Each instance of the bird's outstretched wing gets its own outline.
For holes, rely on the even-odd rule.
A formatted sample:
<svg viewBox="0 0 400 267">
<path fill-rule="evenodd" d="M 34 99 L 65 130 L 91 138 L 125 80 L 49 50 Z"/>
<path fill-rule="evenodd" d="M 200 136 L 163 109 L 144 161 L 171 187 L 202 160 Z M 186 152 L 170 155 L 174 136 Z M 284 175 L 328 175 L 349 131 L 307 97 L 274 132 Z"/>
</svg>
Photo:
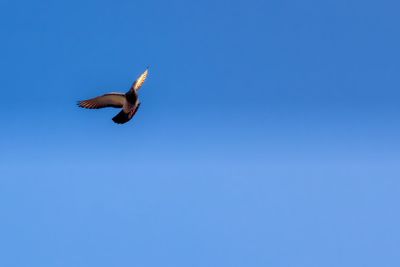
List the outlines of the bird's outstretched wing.
<svg viewBox="0 0 400 267">
<path fill-rule="evenodd" d="M 131 88 L 131 90 L 138 91 L 141 87 L 147 78 L 148 74 L 148 67 L 137 79 L 133 84 Z"/>
<path fill-rule="evenodd" d="M 98 97 L 86 100 L 80 101 L 77 103 L 79 107 L 91 109 L 96 109 L 108 107 L 122 108 L 126 100 L 125 94 L 121 93 L 109 93 Z"/>
</svg>

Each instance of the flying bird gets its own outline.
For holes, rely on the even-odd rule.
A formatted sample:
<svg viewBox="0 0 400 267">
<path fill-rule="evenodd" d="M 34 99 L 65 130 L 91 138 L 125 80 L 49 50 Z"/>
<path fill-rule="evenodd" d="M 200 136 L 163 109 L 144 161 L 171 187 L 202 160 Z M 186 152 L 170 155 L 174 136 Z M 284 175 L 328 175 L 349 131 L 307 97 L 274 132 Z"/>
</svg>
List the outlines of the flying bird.
<svg viewBox="0 0 400 267">
<path fill-rule="evenodd" d="M 80 101 L 77 103 L 79 107 L 91 109 L 98 109 L 107 107 L 122 108 L 122 110 L 114 117 L 112 119 L 115 123 L 119 124 L 123 124 L 129 121 L 135 114 L 140 106 L 140 102 L 138 98 L 138 91 L 142 86 L 146 79 L 148 75 L 148 67 L 137 79 L 133 84 L 130 89 L 127 93 L 112 92 L 91 99 Z"/>
</svg>

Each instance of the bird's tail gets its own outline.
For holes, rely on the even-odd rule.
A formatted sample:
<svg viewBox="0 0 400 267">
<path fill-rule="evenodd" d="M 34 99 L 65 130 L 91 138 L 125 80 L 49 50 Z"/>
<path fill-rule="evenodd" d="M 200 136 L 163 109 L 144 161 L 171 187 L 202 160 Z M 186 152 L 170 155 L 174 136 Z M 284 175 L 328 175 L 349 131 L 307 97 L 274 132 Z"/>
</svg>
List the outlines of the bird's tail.
<svg viewBox="0 0 400 267">
<path fill-rule="evenodd" d="M 118 124 L 122 124 L 128 122 L 130 120 L 129 113 L 125 113 L 122 109 L 122 111 L 118 113 L 115 117 L 112 118 L 113 121 Z"/>
</svg>

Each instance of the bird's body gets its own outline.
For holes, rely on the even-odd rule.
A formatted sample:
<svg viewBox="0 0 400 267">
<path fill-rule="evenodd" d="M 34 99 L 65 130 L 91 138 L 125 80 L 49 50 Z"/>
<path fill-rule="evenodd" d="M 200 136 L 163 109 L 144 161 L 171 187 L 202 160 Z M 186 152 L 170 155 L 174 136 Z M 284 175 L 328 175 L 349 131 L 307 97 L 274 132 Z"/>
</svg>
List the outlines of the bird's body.
<svg viewBox="0 0 400 267">
<path fill-rule="evenodd" d="M 141 87 L 146 79 L 148 74 L 148 69 L 146 69 L 133 84 L 128 92 L 124 94 L 125 93 L 114 92 L 105 94 L 88 100 L 78 101 L 78 106 L 81 107 L 91 109 L 96 109 L 108 107 L 121 108 L 123 109 L 114 117 L 112 119 L 115 123 L 122 124 L 128 122 L 135 114 L 140 106 L 140 102 L 138 98 L 138 91 Z"/>
</svg>

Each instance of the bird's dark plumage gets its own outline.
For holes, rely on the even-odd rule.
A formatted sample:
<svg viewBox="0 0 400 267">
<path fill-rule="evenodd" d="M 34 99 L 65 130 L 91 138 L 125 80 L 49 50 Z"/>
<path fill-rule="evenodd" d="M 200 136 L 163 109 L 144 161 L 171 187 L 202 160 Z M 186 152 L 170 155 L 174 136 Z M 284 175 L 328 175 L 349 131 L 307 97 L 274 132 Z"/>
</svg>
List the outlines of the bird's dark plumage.
<svg viewBox="0 0 400 267">
<path fill-rule="evenodd" d="M 124 104 L 125 100 L 125 94 L 119 93 L 108 93 L 110 94 L 105 94 L 101 96 L 87 100 L 79 101 L 78 104 L 81 107 L 91 109 L 96 109 L 108 107 L 122 108 Z"/>
<path fill-rule="evenodd" d="M 140 105 L 140 102 L 134 109 L 127 113 L 123 110 L 120 111 L 116 116 L 112 118 L 113 121 L 118 124 L 122 124 L 127 122 L 134 116 L 138 109 Z"/>
<path fill-rule="evenodd" d="M 146 79 L 148 75 L 148 69 L 146 69 L 138 78 L 133 84 L 130 89 L 127 93 L 110 93 L 90 99 L 81 101 L 78 101 L 78 106 L 83 108 L 94 109 L 104 108 L 106 107 L 123 108 L 112 120 L 116 123 L 121 124 L 128 122 L 136 113 L 140 105 L 137 92 L 141 87 Z"/>
</svg>

